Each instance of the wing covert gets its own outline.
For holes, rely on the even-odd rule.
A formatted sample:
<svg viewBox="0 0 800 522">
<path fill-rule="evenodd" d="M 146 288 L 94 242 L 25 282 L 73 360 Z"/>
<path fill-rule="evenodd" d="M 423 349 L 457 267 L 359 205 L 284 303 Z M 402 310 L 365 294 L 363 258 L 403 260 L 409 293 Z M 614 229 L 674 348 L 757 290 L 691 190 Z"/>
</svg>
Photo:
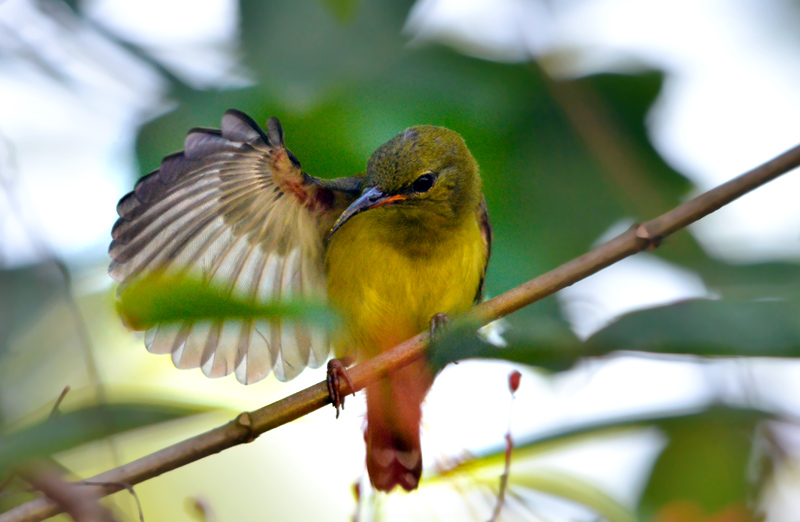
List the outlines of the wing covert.
<svg viewBox="0 0 800 522">
<path fill-rule="evenodd" d="M 325 299 L 324 235 L 338 215 L 361 190 L 360 176 L 329 181 L 316 179 L 304 173 L 294 155 L 284 146 L 282 129 L 276 117 L 268 120 L 266 133 L 242 112 L 230 110 L 223 115 L 221 129 L 193 129 L 186 137 L 184 150 L 166 157 L 159 169 L 139 180 L 133 191 L 122 198 L 117 207 L 119 217 L 112 230 L 110 276 L 121 283 L 118 292 L 135 279 L 151 274 L 184 275 L 198 278 L 240 299 L 262 303 L 277 299 L 294 297 Z M 170 353 L 177 368 L 201 367 L 206 376 L 218 377 L 235 372 L 238 380 L 246 384 L 258 381 L 273 371 L 279 380 L 293 379 L 305 366 L 319 367 L 328 357 L 329 342 L 323 332 L 306 326 L 265 320 L 218 321 L 159 325 L 147 331 L 144 342 L 152 353 Z"/>
</svg>

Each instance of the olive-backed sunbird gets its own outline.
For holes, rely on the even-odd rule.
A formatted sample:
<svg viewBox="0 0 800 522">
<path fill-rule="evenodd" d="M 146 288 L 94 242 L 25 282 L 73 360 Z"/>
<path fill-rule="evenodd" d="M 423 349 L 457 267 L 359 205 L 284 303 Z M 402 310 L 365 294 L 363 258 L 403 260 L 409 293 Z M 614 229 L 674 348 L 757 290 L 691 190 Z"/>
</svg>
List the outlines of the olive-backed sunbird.
<svg viewBox="0 0 800 522">
<path fill-rule="evenodd" d="M 297 158 L 285 147 L 282 127 L 275 117 L 268 119 L 265 131 L 241 111 L 229 110 L 222 117 L 221 130 L 193 129 L 187 134 L 184 151 L 165 157 L 159 169 L 140 179 L 133 190 L 117 203 L 118 218 L 112 231 L 110 276 L 121 283 L 118 292 L 135 279 L 155 273 L 189 274 L 249 302 L 264 303 L 283 298 L 325 298 L 342 316 L 341 326 L 330 335 L 302 324 L 255 319 L 217 320 L 163 324 L 148 329 L 144 340 L 150 353 L 170 353 L 176 368 L 200 368 L 210 378 L 234 373 L 243 384 L 255 383 L 273 371 L 279 380 L 291 380 L 305 367 L 319 367 L 332 349 L 337 356 L 367 359 L 429 328 L 434 317 L 462 314 L 481 298 L 491 243 L 491 229 L 476 162 L 459 134 L 439 126 L 409 127 L 372 153 L 364 173 L 328 181 L 305 174 Z M 366 462 L 371 483 L 379 491 L 389 491 L 398 485 L 408 491 L 417 488 L 422 469 L 420 442 L 421 405 L 435 375 L 422 360 L 399 370 L 367 387 Z"/>
</svg>

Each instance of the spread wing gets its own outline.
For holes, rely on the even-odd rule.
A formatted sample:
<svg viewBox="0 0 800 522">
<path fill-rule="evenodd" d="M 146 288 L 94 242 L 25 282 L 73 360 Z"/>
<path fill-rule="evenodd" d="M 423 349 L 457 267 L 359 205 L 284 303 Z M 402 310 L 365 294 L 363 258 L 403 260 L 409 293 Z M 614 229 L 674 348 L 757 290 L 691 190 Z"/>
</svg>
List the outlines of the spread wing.
<svg viewBox="0 0 800 522">
<path fill-rule="evenodd" d="M 316 179 L 302 172 L 299 162 L 284 145 L 283 132 L 277 118 L 269 118 L 266 133 L 245 114 L 229 110 L 222 118 L 221 130 L 193 129 L 185 139 L 185 150 L 165 158 L 159 169 L 138 181 L 133 191 L 122 198 L 117 207 L 119 218 L 112 229 L 110 276 L 121 283 L 118 292 L 133 280 L 153 273 L 186 274 L 212 284 L 238 298 L 260 303 L 288 297 L 325 299 L 324 254 L 324 235 L 338 216 L 361 191 L 361 176 L 328 181 Z M 220 377 L 234 372 L 240 382 L 247 384 L 263 379 L 272 369 L 279 380 L 293 379 L 305 366 L 318 367 L 327 359 L 330 343 L 323 332 L 306 326 L 263 320 L 223 320 L 161 324 L 148 330 L 145 337 L 148 350 L 154 353 L 171 353 L 176 368 L 201 368 L 208 377 Z"/>
<path fill-rule="evenodd" d="M 485 262 L 482 275 L 480 281 L 476 294 L 474 302 L 479 303 L 483 300 L 485 279 L 486 274 L 491 253 L 491 249 L 493 234 L 488 212 L 488 207 L 484 196 L 481 201 L 477 214 L 478 221 L 483 238 L 485 253 Z"/>
</svg>

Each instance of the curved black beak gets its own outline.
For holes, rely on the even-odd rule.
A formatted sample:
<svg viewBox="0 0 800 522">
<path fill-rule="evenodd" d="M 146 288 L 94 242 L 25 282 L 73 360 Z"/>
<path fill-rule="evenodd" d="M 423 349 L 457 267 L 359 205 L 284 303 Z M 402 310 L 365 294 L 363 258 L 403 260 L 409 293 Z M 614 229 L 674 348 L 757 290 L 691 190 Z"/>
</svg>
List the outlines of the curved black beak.
<svg viewBox="0 0 800 522">
<path fill-rule="evenodd" d="M 372 187 L 367 190 L 346 209 L 338 218 L 328 235 L 328 238 L 333 234 L 347 221 L 354 216 L 367 210 L 405 199 L 406 195 L 398 194 L 393 195 L 384 193 L 376 187 Z"/>
</svg>

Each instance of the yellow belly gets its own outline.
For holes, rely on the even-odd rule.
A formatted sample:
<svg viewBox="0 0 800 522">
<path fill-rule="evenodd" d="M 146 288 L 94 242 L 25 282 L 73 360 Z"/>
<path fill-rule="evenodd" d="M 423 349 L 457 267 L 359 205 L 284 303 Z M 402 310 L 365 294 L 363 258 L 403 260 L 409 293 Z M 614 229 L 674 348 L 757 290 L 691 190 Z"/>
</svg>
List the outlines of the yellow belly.
<svg viewBox="0 0 800 522">
<path fill-rule="evenodd" d="M 487 260 L 478 220 L 470 219 L 457 228 L 450 229 L 422 255 L 411 256 L 403 252 L 402 245 L 379 239 L 386 236 L 385 230 L 376 230 L 380 225 L 363 215 L 355 217 L 332 236 L 326 256 L 327 285 L 329 301 L 343 316 L 344 324 L 339 334 L 334 337 L 334 350 L 337 356 L 354 355 L 359 358 L 371 357 L 427 329 L 433 316 L 438 313 L 446 313 L 451 316 L 466 312 L 473 304 Z"/>
</svg>

